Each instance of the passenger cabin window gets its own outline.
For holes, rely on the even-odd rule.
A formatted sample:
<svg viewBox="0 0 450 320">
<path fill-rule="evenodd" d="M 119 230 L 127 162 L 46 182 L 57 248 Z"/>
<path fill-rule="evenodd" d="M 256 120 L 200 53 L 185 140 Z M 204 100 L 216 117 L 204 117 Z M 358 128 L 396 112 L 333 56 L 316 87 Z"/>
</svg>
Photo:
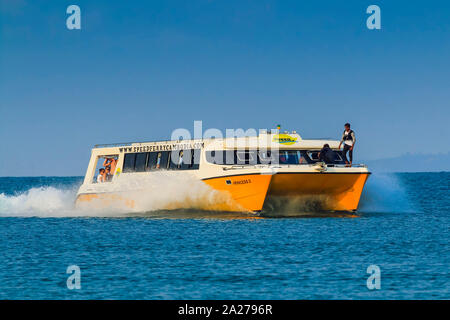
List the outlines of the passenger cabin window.
<svg viewBox="0 0 450 320">
<path fill-rule="evenodd" d="M 136 156 L 136 153 L 127 153 L 129 154 L 125 154 L 123 167 L 122 171 L 125 173 L 130 172 L 134 172 Z"/>
<path fill-rule="evenodd" d="M 282 164 L 300 164 L 307 163 L 307 162 L 302 154 L 300 150 L 290 150 L 286 151 L 280 151 L 279 154 L 279 163 Z"/>
<path fill-rule="evenodd" d="M 168 167 L 170 155 L 170 152 L 168 151 L 162 151 L 161 154 L 158 165 L 157 166 L 158 169 L 167 169 Z"/>
<path fill-rule="evenodd" d="M 300 164 L 312 164 L 319 161 L 319 151 L 305 150 L 279 150 L 275 151 L 271 150 L 229 150 L 225 151 L 221 150 L 213 150 L 211 151 L 206 151 L 206 159 L 208 163 L 223 165 L 244 165 L 267 164 L 293 165 Z M 339 164 L 343 163 L 342 157 L 338 151 L 334 151 L 335 157 L 334 164 Z"/>
<path fill-rule="evenodd" d="M 150 152 L 142 153 L 129 153 L 125 154 L 123 166 L 123 173 L 132 172 L 141 172 L 161 170 L 194 170 L 199 169 L 200 154 L 201 150 L 199 149 L 186 149 L 188 150 L 173 151 Z"/>
<path fill-rule="evenodd" d="M 97 162 L 94 176 L 93 177 L 93 182 L 96 183 L 111 182 L 116 172 L 117 165 L 118 161 L 118 155 L 106 155 L 97 157 Z"/>
<path fill-rule="evenodd" d="M 163 170 L 167 169 L 170 152 L 168 151 L 162 151 L 160 152 L 149 152 L 148 155 L 148 160 L 147 162 L 145 171 L 162 170 Z"/>
<path fill-rule="evenodd" d="M 315 161 L 319 161 L 319 151 L 308 151 L 307 153 L 309 156 L 311 160 Z"/>
<path fill-rule="evenodd" d="M 136 155 L 135 166 L 134 171 L 138 172 L 142 172 L 146 170 L 145 169 L 147 163 L 147 159 L 148 153 L 137 153 Z"/>
<path fill-rule="evenodd" d="M 198 169 L 199 167 L 200 153 L 200 149 L 186 149 L 188 150 L 172 151 L 171 154 L 170 163 L 169 168 L 173 170 L 191 170 Z"/>
<path fill-rule="evenodd" d="M 149 152 L 148 159 L 147 163 L 146 170 L 147 171 L 155 170 L 157 165 L 158 158 L 160 157 L 160 153 L 158 152 Z"/>
<path fill-rule="evenodd" d="M 304 156 L 306 161 L 308 161 L 308 163 L 313 163 L 320 162 L 319 155 L 320 151 L 305 151 L 307 152 L 303 152 L 303 156 Z M 345 162 L 342 157 L 340 151 L 333 151 L 334 159 L 333 164 L 345 164 Z"/>
<path fill-rule="evenodd" d="M 238 163 L 238 161 L 236 151 L 232 150 L 228 150 L 224 151 L 220 150 L 221 151 L 208 151 L 206 152 L 206 156 L 207 162 L 215 164 L 226 165 L 233 165 Z M 241 155 L 242 162 L 246 161 L 245 160 L 245 155 Z"/>
<path fill-rule="evenodd" d="M 188 150 L 181 151 L 179 164 L 178 168 L 184 170 L 189 170 L 192 166 L 194 161 L 193 156 L 193 151 L 192 149 L 188 149 Z"/>
<path fill-rule="evenodd" d="M 272 157 L 276 155 L 276 154 L 269 150 L 263 151 L 262 149 L 258 154 L 258 159 L 260 164 L 269 164 L 271 163 L 273 158 Z"/>
<path fill-rule="evenodd" d="M 171 153 L 170 151 L 170 156 L 169 169 L 174 170 L 174 169 L 178 169 L 182 161 L 182 151 L 172 151 Z"/>
<path fill-rule="evenodd" d="M 337 163 L 344 164 L 345 162 L 342 157 L 342 156 L 341 152 L 334 151 L 335 160 L 334 158 L 335 163 Z"/>
<path fill-rule="evenodd" d="M 236 151 L 237 160 L 237 164 L 250 164 L 254 165 L 258 164 L 257 150 L 247 150 L 243 151 L 239 150 L 240 151 Z"/>
<path fill-rule="evenodd" d="M 225 150 L 227 151 L 220 150 L 218 151 L 215 150 L 211 151 L 206 151 L 206 158 L 207 162 L 215 164 L 224 165 L 245 165 L 268 164 L 274 162 L 273 159 L 276 159 L 276 153 L 269 150 Z"/>
<path fill-rule="evenodd" d="M 201 153 L 201 149 L 194 149 L 193 148 L 192 153 L 193 162 L 190 169 L 195 170 L 199 169 L 200 157 Z"/>
</svg>

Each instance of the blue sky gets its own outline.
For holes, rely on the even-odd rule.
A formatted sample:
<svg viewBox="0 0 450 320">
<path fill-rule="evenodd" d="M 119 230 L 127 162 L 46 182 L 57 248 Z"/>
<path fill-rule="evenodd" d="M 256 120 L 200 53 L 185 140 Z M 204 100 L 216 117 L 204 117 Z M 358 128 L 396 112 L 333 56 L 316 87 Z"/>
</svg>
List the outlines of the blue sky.
<svg viewBox="0 0 450 320">
<path fill-rule="evenodd" d="M 194 120 L 202 120 L 204 128 L 269 128 L 281 123 L 283 129 L 295 129 L 304 137 L 340 137 L 345 122 L 351 122 L 357 135 L 356 161 L 393 157 L 407 153 L 436 153 L 449 151 L 450 51 L 450 3 L 445 1 L 244 1 L 191 0 L 187 1 L 52 1 L 0 0 L 0 176 L 35 175 L 84 175 L 92 144 L 125 141 L 167 139 L 175 128 L 192 128 Z M 381 8 L 382 30 L 367 30 L 365 9 L 373 3 Z M 66 8 L 72 3 L 81 7 L 82 30 L 66 29 Z"/>
</svg>

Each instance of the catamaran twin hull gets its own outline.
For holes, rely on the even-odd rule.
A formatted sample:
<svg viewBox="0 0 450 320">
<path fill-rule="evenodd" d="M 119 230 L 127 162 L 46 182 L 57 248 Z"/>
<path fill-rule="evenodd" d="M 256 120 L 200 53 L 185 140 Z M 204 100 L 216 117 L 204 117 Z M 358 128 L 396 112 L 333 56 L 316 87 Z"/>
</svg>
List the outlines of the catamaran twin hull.
<svg viewBox="0 0 450 320">
<path fill-rule="evenodd" d="M 136 197 L 150 197 L 159 192 L 170 192 L 170 190 L 158 190 L 157 186 L 144 187 L 140 189 L 136 183 L 136 193 L 122 188 L 121 181 L 138 179 L 159 175 L 159 179 L 168 179 L 181 177 L 184 184 L 203 182 L 217 195 L 212 201 L 193 201 L 188 197 L 179 198 L 175 191 L 171 196 L 173 201 L 166 201 L 161 209 L 173 209 L 192 208 L 219 211 L 236 211 L 259 212 L 269 210 L 276 204 L 291 202 L 301 204 L 301 209 L 332 211 L 353 211 L 357 210 L 363 188 L 370 173 L 365 165 L 346 166 L 338 150 L 339 141 L 319 140 L 302 140 L 298 134 L 268 135 L 268 139 L 272 141 L 273 151 L 270 147 L 264 151 L 248 148 L 237 148 L 234 140 L 232 145 L 226 140 L 195 140 L 179 142 L 175 141 L 138 143 L 94 148 L 86 175 L 77 197 L 77 205 L 101 207 L 114 206 L 118 204 L 135 209 L 138 205 Z M 111 181 L 100 183 L 93 183 L 97 164 L 102 163 L 104 158 L 112 158 L 117 159 Z M 318 153 L 326 142 L 335 152 L 335 162 L 326 164 L 318 160 Z M 272 163 L 276 155 L 276 163 Z"/>
</svg>

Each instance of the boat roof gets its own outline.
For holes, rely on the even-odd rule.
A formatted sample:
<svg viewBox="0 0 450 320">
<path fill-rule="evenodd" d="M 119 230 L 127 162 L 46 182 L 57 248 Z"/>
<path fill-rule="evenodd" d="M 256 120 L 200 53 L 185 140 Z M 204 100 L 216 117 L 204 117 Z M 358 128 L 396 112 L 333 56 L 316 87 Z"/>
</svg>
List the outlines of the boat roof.
<svg viewBox="0 0 450 320">
<path fill-rule="evenodd" d="M 174 146 L 178 149 L 203 147 L 208 150 L 227 149 L 269 148 L 290 149 L 321 149 L 324 144 L 329 144 L 330 148 L 337 149 L 339 144 L 339 140 L 334 140 L 329 138 L 309 139 L 303 139 L 296 131 L 290 132 L 286 132 L 270 133 L 264 132 L 256 136 L 245 136 L 226 138 L 211 138 L 183 140 L 165 140 L 153 141 L 131 142 L 104 144 L 96 144 L 93 149 L 118 149 L 117 151 L 123 152 L 123 149 L 129 150 L 130 149 L 134 150 L 139 147 L 152 146 L 162 146 L 166 145 L 171 147 L 171 150 Z"/>
</svg>

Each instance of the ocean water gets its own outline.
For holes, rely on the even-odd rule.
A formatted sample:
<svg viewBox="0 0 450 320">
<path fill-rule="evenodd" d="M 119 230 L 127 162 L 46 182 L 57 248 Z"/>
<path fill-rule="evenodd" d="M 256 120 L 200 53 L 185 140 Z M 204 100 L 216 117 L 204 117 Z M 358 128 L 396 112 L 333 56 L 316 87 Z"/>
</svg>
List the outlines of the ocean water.
<svg viewBox="0 0 450 320">
<path fill-rule="evenodd" d="M 450 173 L 375 174 L 369 178 L 357 214 L 332 214 L 304 212 L 277 212 L 269 217 L 256 217 L 244 214 L 215 213 L 195 210 L 162 211 L 150 204 L 181 195 L 196 197 L 200 191 L 182 183 L 160 188 L 150 199 L 148 208 L 139 212 L 79 210 L 74 208 L 75 193 L 83 178 L 74 177 L 0 178 L 0 299 L 450 299 L 449 253 L 450 209 Z M 80 289 L 68 290 L 66 269 L 73 264 L 80 268 Z M 380 267 L 380 289 L 369 290 L 367 286 L 367 269 L 371 264 Z"/>
</svg>

